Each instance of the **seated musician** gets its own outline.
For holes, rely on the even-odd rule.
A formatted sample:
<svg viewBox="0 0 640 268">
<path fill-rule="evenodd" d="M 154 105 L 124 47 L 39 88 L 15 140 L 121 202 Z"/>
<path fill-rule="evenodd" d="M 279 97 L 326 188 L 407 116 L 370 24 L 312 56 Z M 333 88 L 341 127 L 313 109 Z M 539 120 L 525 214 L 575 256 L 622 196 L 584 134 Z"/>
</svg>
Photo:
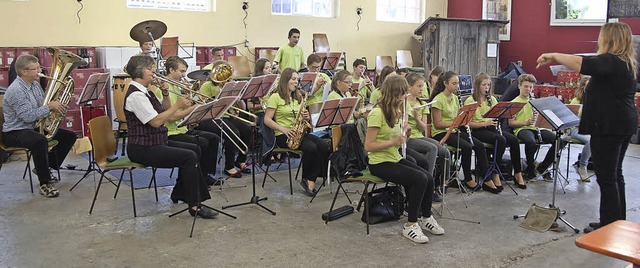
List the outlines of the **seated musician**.
<svg viewBox="0 0 640 268">
<path fill-rule="evenodd" d="M 396 75 L 395 68 L 394 68 L 390 66 L 386 66 L 381 70 L 380 75 L 377 81 L 376 89 L 371 92 L 371 97 L 370 95 L 369 103 L 373 104 L 375 105 L 381 96 L 380 88 L 387 76 L 392 75 Z"/>
<path fill-rule="evenodd" d="M 369 99 L 373 88 L 373 84 L 369 78 L 365 77 L 365 72 L 367 69 L 364 59 L 357 59 L 353 63 L 352 83 L 358 83 L 361 85 L 358 94 L 363 100 Z"/>
<path fill-rule="evenodd" d="M 403 109 L 403 99 L 407 91 L 407 84 L 404 78 L 394 75 L 388 77 L 382 85 L 382 95 L 378 103 L 367 117 L 368 125 L 364 146 L 369 156 L 369 168 L 372 174 L 381 178 L 386 181 L 402 185 L 405 189 L 408 202 L 407 208 L 408 220 L 403 226 L 402 235 L 415 243 L 426 243 L 430 240 L 422 231 L 423 229 L 438 235 L 445 234 L 444 230 L 431 215 L 432 196 L 434 191 L 433 177 L 423 169 L 410 161 L 401 157 L 399 153 L 400 145 L 407 141 L 405 132 L 409 130 L 409 125 L 401 130 L 401 124 Z M 418 219 L 418 212 L 421 208 L 422 216 Z"/>
<path fill-rule="evenodd" d="M 436 188 L 443 181 L 445 181 L 448 175 L 443 170 L 446 164 L 446 160 L 450 158 L 450 153 L 448 149 L 432 138 L 426 137 L 424 133 L 427 133 L 427 119 L 430 113 L 429 107 L 425 106 L 419 109 L 424 103 L 420 98 L 422 94 L 424 79 L 422 75 L 415 73 L 411 73 L 406 78 L 408 85 L 407 107 L 408 117 L 408 123 L 411 128 L 411 133 L 407 143 L 407 147 L 413 150 L 408 151 L 409 155 L 416 159 L 417 163 L 436 178 L 435 183 Z M 434 192 L 434 201 L 441 201 L 441 196 Z M 436 170 L 436 164 L 438 167 Z"/>
<path fill-rule="evenodd" d="M 456 73 L 452 71 L 447 71 L 440 76 L 432 93 L 431 99 L 436 101 L 433 105 L 431 110 L 432 118 L 432 126 L 433 138 L 437 140 L 442 140 L 458 114 L 460 107 L 459 97 L 456 95 L 459 87 L 459 79 Z M 471 170 L 472 156 L 472 151 L 475 152 L 477 160 L 476 170 L 479 170 L 480 177 L 484 176 L 488 168 L 488 163 L 486 151 L 481 141 L 471 136 L 467 132 L 463 132 L 458 129 L 453 129 L 449 137 L 446 141 L 447 145 L 461 149 L 461 164 L 464 175 L 464 185 L 468 188 L 475 189 L 478 183 L 473 178 L 473 174 Z M 482 189 L 495 194 L 501 193 L 500 191 L 494 184 L 492 180 L 486 180 L 482 186 Z"/>
<path fill-rule="evenodd" d="M 143 41 L 139 42 L 139 46 L 141 50 L 142 51 L 138 54 L 137 55 L 143 56 L 148 56 L 155 57 L 155 52 L 153 48 L 153 43 L 154 42 L 150 41 L 141 42 Z"/>
<path fill-rule="evenodd" d="M 245 142 L 250 141 L 252 130 L 250 125 L 235 117 L 225 115 L 222 119 L 234 134 L 228 133 L 233 137 L 222 136 L 222 130 L 212 120 L 200 123 L 197 129 L 215 133 L 224 139 L 224 144 L 225 164 L 224 173 L 228 176 L 238 178 L 242 177 L 242 173 L 250 173 L 251 171 L 246 163 L 247 157 L 246 153 L 242 153 L 233 142 L 239 143 L 235 137 L 236 136 Z M 216 98 L 220 92 L 224 83 L 220 82 L 214 82 L 213 78 L 217 74 L 211 72 L 209 81 L 205 82 L 200 88 L 200 93 L 206 97 L 212 98 Z M 213 63 L 212 69 L 227 62 L 225 61 L 217 61 Z M 244 102 L 239 101 L 235 104 L 241 106 L 240 108 L 244 109 Z M 228 132 L 230 130 L 225 127 L 225 131 Z M 218 124 L 222 127 L 222 122 Z"/>
<path fill-rule="evenodd" d="M 224 52 L 222 48 L 220 47 L 215 47 L 211 49 L 211 52 L 212 62 L 201 69 L 205 70 L 212 70 L 213 67 L 215 62 L 224 60 Z"/>
<path fill-rule="evenodd" d="M 281 148 L 288 148 L 287 143 L 287 139 L 301 139 L 299 150 L 303 151 L 302 162 L 302 175 L 301 186 L 307 195 L 313 196 L 315 191 L 315 182 L 318 177 L 323 177 L 331 150 L 328 143 L 317 137 L 307 133 L 302 134 L 302 136 L 295 136 L 295 130 L 290 128 L 295 125 L 298 113 L 302 113 L 303 120 L 309 120 L 310 117 L 308 111 L 300 105 L 302 100 L 301 92 L 297 91 L 298 81 L 298 74 L 293 68 L 286 68 L 282 73 L 275 92 L 268 99 L 265 113 L 264 124 L 275 131 L 277 146 Z"/>
<path fill-rule="evenodd" d="M 168 139 L 167 128 L 163 124 L 185 117 L 191 110 L 191 100 L 184 98 L 180 99 L 166 111 L 155 95 L 148 92 L 148 87 L 153 80 L 153 66 L 154 60 L 148 56 L 132 56 L 126 66 L 126 72 L 131 76 L 132 80 L 126 94 L 124 111 L 127 120 L 129 141 L 127 152 L 130 159 L 135 162 L 148 166 L 163 168 L 179 167 L 178 179 L 171 195 L 172 201 L 182 200 L 189 205 L 189 211 L 191 215 L 209 219 L 216 216 L 217 212 L 205 207 L 198 207 L 199 202 L 211 199 L 205 181 L 198 168 L 198 146 L 192 143 L 177 141 Z"/>
<path fill-rule="evenodd" d="M 530 180 L 535 179 L 540 173 L 547 182 L 552 180 L 550 173 L 545 171 L 550 167 L 554 160 L 555 156 L 555 144 L 556 136 L 552 131 L 545 129 L 535 127 L 536 119 L 533 108 L 529 101 L 529 97 L 532 93 L 533 87 L 537 81 L 533 75 L 529 74 L 523 74 L 518 77 L 518 86 L 520 94 L 511 101 L 514 102 L 527 103 L 514 118 L 509 120 L 509 126 L 514 129 L 514 133 L 525 145 L 526 166 L 525 176 Z M 545 156 L 544 160 L 536 168 L 535 163 L 535 154 L 538 147 L 538 143 L 552 145 Z"/>
<path fill-rule="evenodd" d="M 168 130 L 168 138 L 171 140 L 192 143 L 198 145 L 201 152 L 200 163 L 201 170 L 208 185 L 212 185 L 222 183 L 214 178 L 211 174 L 215 174 L 219 137 L 215 134 L 211 132 L 189 129 L 187 126 L 177 127 L 181 120 L 169 121 L 164 124 Z M 188 95 L 190 92 L 184 92 L 179 86 L 171 84 L 172 85 L 162 85 L 162 87 L 153 87 L 152 91 L 162 104 L 164 109 L 167 110 L 179 100 L 180 96 L 179 94 Z M 171 56 L 166 60 L 165 65 L 167 74 L 167 78 L 177 83 L 183 82 L 187 71 L 188 65 L 183 59 L 177 56 Z"/>
<path fill-rule="evenodd" d="M 347 98 L 348 97 L 352 97 L 350 90 L 353 82 L 352 75 L 348 71 L 344 70 L 340 70 L 332 77 L 334 78 L 331 84 L 331 92 L 327 95 L 327 100 Z M 348 123 L 353 123 L 355 118 L 356 119 L 363 117 L 358 110 L 354 110 L 353 117 L 348 120 Z"/>
<path fill-rule="evenodd" d="M 264 111 L 262 105 L 263 101 L 266 96 L 265 97 L 261 97 L 256 100 L 251 100 L 247 102 L 247 106 L 250 111 L 257 116 L 256 126 L 261 126 L 264 116 Z M 256 61 L 254 69 L 254 74 L 253 72 L 252 77 L 259 77 L 265 75 L 271 74 L 272 69 L 271 68 L 271 64 L 269 60 L 265 58 L 261 58 Z"/>
<path fill-rule="evenodd" d="M 46 137 L 34 129 L 36 122 L 48 116 L 50 112 L 56 111 L 65 114 L 66 108 L 59 101 L 55 100 L 43 105 L 45 94 L 39 83 L 39 74 L 42 69 L 36 57 L 29 55 L 21 55 L 15 61 L 17 77 L 6 90 L 3 101 L 4 122 L 3 127 L 5 145 L 11 147 L 23 147 L 29 149 L 32 155 L 36 173 L 40 182 L 39 193 L 46 197 L 59 197 L 59 192 L 53 185 L 58 179 L 51 174 L 50 169 L 58 170 L 77 138 L 75 133 L 60 128 L 52 138 L 58 141 L 58 145 L 50 152 L 48 152 L 48 142 Z"/>
<path fill-rule="evenodd" d="M 574 165 L 580 177 L 582 182 L 590 182 L 589 176 L 587 171 L 587 167 L 590 157 L 591 159 L 590 139 L 591 136 L 587 134 L 578 134 L 578 127 L 571 128 L 570 137 L 573 139 L 577 139 L 583 143 L 583 148 L 580 157 L 579 161 Z M 591 76 L 583 75 L 579 81 L 578 87 L 575 93 L 575 97 L 571 100 L 570 104 L 583 104 L 586 92 L 586 88 L 590 80 Z M 580 118 L 582 115 L 582 107 L 578 115 Z"/>
<path fill-rule="evenodd" d="M 472 130 L 472 136 L 485 143 L 495 145 L 496 139 L 496 133 L 497 121 L 491 118 L 483 118 L 482 116 L 498 103 L 497 98 L 492 94 L 491 85 L 491 77 L 485 73 L 480 73 L 475 76 L 474 81 L 473 94 L 465 100 L 465 105 L 474 102 L 478 102 L 480 104 L 473 116 L 472 120 L 469 124 Z M 522 173 L 522 166 L 521 162 L 519 141 L 517 136 L 505 131 L 498 134 L 498 138 L 496 159 L 501 162 L 507 146 L 510 148 L 510 156 L 514 171 L 515 182 L 519 188 L 526 189 L 526 185 Z M 498 189 L 502 190 L 503 186 L 497 173 L 494 173 L 492 179 Z"/>
<path fill-rule="evenodd" d="M 422 98 L 425 99 L 430 99 L 431 93 L 435 86 L 439 77 L 444 71 L 443 67 L 439 65 L 436 65 L 431 71 L 429 75 L 428 79 L 423 87 Z"/>
<path fill-rule="evenodd" d="M 321 67 L 322 58 L 316 54 L 312 54 L 308 56 L 307 61 L 308 72 L 315 73 L 319 76 L 314 82 L 310 94 L 308 98 L 307 104 L 310 105 L 323 102 L 324 86 L 326 83 L 331 84 L 331 80 L 327 74 L 320 72 L 322 65 Z"/>
</svg>

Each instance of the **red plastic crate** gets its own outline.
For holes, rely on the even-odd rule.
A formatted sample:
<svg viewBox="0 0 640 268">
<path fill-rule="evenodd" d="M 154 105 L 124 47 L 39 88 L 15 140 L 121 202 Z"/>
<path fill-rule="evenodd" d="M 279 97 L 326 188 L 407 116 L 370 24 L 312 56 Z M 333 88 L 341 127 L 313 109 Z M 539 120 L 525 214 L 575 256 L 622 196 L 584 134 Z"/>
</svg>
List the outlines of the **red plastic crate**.
<svg viewBox="0 0 640 268">
<path fill-rule="evenodd" d="M 225 47 L 223 48 L 224 56 L 224 60 L 229 60 L 227 59 L 231 56 L 236 56 L 236 54 L 237 52 L 235 47 Z"/>
<path fill-rule="evenodd" d="M 556 94 L 560 100 L 561 99 L 564 103 L 570 103 L 571 99 L 573 99 L 573 98 L 575 94 L 576 88 L 561 87 L 556 89 Z"/>
<path fill-rule="evenodd" d="M 77 69 L 72 72 L 72 76 L 74 80 L 75 86 L 77 88 L 83 88 L 91 75 L 91 74 L 96 73 L 101 73 L 105 72 L 104 69 L 100 68 L 91 68 L 89 69 Z"/>
<path fill-rule="evenodd" d="M 5 66 L 4 52 L 4 48 L 0 48 L 0 68 L 4 68 Z"/>
<path fill-rule="evenodd" d="M 44 68 L 50 68 L 52 64 L 53 58 L 46 48 L 37 48 L 36 51 L 36 53 L 39 59 L 40 65 Z"/>
<path fill-rule="evenodd" d="M 577 72 L 569 70 L 561 70 L 563 71 L 558 71 L 557 76 L 557 83 L 564 86 L 564 85 L 568 86 L 577 85 L 579 82 L 580 78 L 580 74 Z"/>
<path fill-rule="evenodd" d="M 84 135 L 82 136 L 86 136 L 90 138 L 91 138 L 88 124 L 91 119 L 94 118 L 101 116 L 106 114 L 104 107 L 95 107 L 91 109 L 91 116 L 89 111 L 90 111 L 89 107 L 82 107 L 82 117 L 83 127 L 82 131 Z"/>
<path fill-rule="evenodd" d="M 75 132 L 77 134 L 82 134 L 82 122 L 80 112 L 79 110 L 68 110 L 64 117 L 64 118 L 60 124 L 60 128 Z"/>
<path fill-rule="evenodd" d="M 36 55 L 36 48 L 30 47 L 31 48 L 28 47 L 24 48 L 17 48 L 16 51 L 16 58 L 22 55 Z"/>
<path fill-rule="evenodd" d="M 0 87 L 5 87 L 5 88 L 9 86 L 8 82 L 9 78 L 9 73 L 8 71 L 0 70 Z"/>
<path fill-rule="evenodd" d="M 14 48 L 4 48 L 3 51 L 4 56 L 3 60 L 4 66 L 0 66 L 0 67 L 4 67 L 9 68 L 12 61 L 16 59 L 16 49 Z"/>
<path fill-rule="evenodd" d="M 196 62 L 199 63 L 205 63 L 206 61 L 207 65 L 210 61 L 211 49 L 208 47 L 196 47 Z"/>
<path fill-rule="evenodd" d="M 556 96 L 556 86 L 551 85 L 547 84 L 542 84 L 544 85 L 534 85 L 533 91 L 536 98 L 540 98 L 550 96 Z"/>
</svg>

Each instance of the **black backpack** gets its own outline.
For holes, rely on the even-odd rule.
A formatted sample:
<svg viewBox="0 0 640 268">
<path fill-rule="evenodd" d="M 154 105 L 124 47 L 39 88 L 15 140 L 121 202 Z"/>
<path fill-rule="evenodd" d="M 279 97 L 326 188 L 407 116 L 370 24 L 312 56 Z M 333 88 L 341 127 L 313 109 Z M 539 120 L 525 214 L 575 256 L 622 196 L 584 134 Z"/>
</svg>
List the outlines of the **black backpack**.
<svg viewBox="0 0 640 268">
<path fill-rule="evenodd" d="M 338 149 L 330 154 L 329 159 L 331 162 L 331 169 L 332 175 L 336 176 L 340 180 L 349 177 L 357 177 L 362 175 L 361 171 L 367 167 L 367 162 L 366 157 L 362 149 L 363 147 L 354 124 L 344 124 L 341 126 L 343 134 Z"/>
</svg>

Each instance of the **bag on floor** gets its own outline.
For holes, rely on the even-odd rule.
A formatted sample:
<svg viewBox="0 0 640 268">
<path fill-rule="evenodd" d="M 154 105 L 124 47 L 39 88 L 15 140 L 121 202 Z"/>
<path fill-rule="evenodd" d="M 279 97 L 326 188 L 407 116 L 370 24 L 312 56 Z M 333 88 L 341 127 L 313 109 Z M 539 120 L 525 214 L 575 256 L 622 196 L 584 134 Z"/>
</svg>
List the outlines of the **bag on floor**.
<svg viewBox="0 0 640 268">
<path fill-rule="evenodd" d="M 363 222 L 367 222 L 366 213 L 369 209 L 369 216 L 370 220 L 369 224 L 375 224 L 394 220 L 398 220 L 404 211 L 405 198 L 402 192 L 401 187 L 397 186 L 385 186 L 387 187 L 380 188 L 368 193 L 369 207 L 365 206 L 361 219 Z"/>
</svg>

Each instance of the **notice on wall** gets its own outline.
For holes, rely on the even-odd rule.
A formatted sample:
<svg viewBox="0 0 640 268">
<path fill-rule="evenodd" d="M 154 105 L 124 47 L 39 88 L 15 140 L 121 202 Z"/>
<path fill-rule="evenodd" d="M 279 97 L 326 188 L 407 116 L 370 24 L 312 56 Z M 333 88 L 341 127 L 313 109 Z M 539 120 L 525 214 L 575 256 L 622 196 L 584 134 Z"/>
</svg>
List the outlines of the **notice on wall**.
<svg viewBox="0 0 640 268">
<path fill-rule="evenodd" d="M 609 5 L 608 18 L 625 18 L 640 17 L 640 0 L 609 0 Z"/>
<path fill-rule="evenodd" d="M 127 0 L 127 8 L 136 8 L 155 9 L 168 10 L 189 11 L 210 12 L 212 9 L 212 0 Z"/>
</svg>

